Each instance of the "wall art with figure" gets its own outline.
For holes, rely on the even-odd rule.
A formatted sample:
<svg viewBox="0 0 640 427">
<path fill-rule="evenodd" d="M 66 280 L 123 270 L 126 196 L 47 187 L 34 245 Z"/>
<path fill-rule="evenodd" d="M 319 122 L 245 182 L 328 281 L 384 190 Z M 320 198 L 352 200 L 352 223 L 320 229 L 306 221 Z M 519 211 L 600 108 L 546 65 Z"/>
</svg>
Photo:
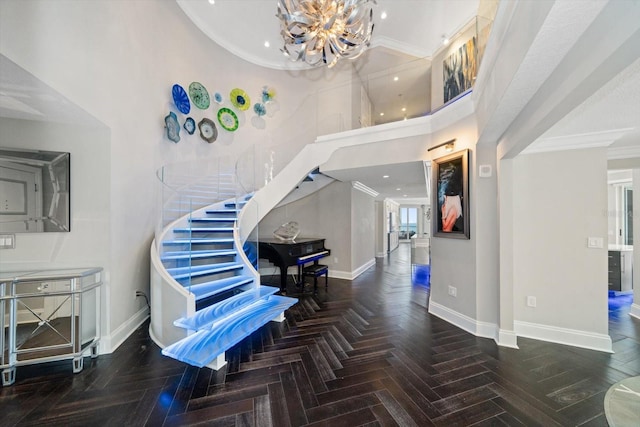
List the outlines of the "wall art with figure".
<svg viewBox="0 0 640 427">
<path fill-rule="evenodd" d="M 468 176 L 468 164 L 469 150 L 463 150 L 434 160 L 432 170 L 434 187 L 432 205 L 436 214 L 432 224 L 433 237 L 444 237 L 466 239 L 470 239 L 469 215 Z"/>
</svg>

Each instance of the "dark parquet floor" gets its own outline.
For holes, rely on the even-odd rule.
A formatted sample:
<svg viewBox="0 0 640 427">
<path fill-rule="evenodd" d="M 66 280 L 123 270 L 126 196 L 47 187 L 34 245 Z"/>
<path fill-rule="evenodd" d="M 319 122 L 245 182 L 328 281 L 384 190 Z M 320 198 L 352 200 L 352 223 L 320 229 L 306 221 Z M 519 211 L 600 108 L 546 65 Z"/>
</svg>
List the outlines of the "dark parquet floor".
<svg viewBox="0 0 640 427">
<path fill-rule="evenodd" d="M 603 403 L 605 393 L 614 382 L 640 374 L 640 321 L 631 318 L 621 309 L 613 309 L 610 325 L 615 351 L 614 355 L 520 338 L 518 350 L 498 347 L 491 339 L 477 338 L 427 313 L 428 289 L 411 284 L 408 245 L 404 245 L 352 282 L 330 278 L 328 293 L 321 286 L 318 296 L 305 295 L 286 314 L 286 322 L 266 325 L 227 353 L 228 366 L 217 372 L 206 368 L 198 369 L 162 356 L 157 346 L 149 338 L 146 323 L 112 354 L 86 360 L 83 372 L 73 375 L 69 361 L 19 367 L 15 384 L 0 390 L 0 425 L 157 426 L 203 425 L 212 426 L 467 426 L 606 426 Z"/>
</svg>

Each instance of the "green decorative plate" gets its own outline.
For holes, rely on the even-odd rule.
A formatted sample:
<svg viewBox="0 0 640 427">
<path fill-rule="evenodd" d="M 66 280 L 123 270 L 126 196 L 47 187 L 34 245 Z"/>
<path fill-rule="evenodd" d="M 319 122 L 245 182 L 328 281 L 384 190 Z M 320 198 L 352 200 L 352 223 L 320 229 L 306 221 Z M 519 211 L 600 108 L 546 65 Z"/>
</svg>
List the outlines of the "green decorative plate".
<svg viewBox="0 0 640 427">
<path fill-rule="evenodd" d="M 193 103 L 197 108 L 205 110 L 210 106 L 210 97 L 207 90 L 201 83 L 197 82 L 192 82 L 189 86 L 189 95 Z"/>
<path fill-rule="evenodd" d="M 218 111 L 217 116 L 218 121 L 222 127 L 224 129 L 228 131 L 232 132 L 238 129 L 239 123 L 237 115 L 229 108 L 223 107 Z"/>
<path fill-rule="evenodd" d="M 251 103 L 249 97 L 244 90 L 238 88 L 234 88 L 230 93 L 230 100 L 235 107 L 241 111 L 245 111 L 249 108 Z"/>
</svg>

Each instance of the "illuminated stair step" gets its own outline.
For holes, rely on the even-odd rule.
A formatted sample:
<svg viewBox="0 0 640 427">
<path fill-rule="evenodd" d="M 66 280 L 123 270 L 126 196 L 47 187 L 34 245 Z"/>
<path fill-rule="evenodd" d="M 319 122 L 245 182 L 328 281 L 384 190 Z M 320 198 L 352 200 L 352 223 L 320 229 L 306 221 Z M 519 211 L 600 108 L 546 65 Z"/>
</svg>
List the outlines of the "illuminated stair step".
<svg viewBox="0 0 640 427">
<path fill-rule="evenodd" d="M 223 292 L 231 290 L 245 285 L 252 284 L 254 280 L 252 277 L 242 276 L 233 276 L 208 282 L 196 284 L 189 286 L 185 286 L 189 291 L 195 295 L 196 301 L 214 296 Z"/>
<path fill-rule="evenodd" d="M 163 241 L 163 245 L 167 246 L 170 245 L 198 244 L 213 244 L 230 243 L 234 242 L 233 238 L 193 238 L 189 239 L 177 239 L 173 240 Z"/>
<path fill-rule="evenodd" d="M 194 222 L 197 223 L 201 222 L 206 223 L 216 223 L 220 222 L 222 223 L 233 222 L 237 219 L 234 217 L 227 217 L 223 218 L 217 217 L 203 217 L 201 218 L 193 218 L 189 219 L 190 222 Z"/>
<path fill-rule="evenodd" d="M 169 274 L 175 279 L 178 280 L 188 278 L 199 277 L 213 274 L 217 274 L 230 271 L 242 269 L 244 265 L 233 262 L 229 263 L 220 263 L 216 264 L 171 268 L 166 269 Z"/>
<path fill-rule="evenodd" d="M 260 286 L 259 288 L 246 291 L 207 307 L 198 311 L 195 315 L 178 319 L 174 323 L 175 326 L 195 331 L 202 329 L 209 329 L 213 326 L 214 322 L 219 321 L 233 312 L 237 312 L 261 299 L 271 295 L 278 291 L 278 288 L 267 286 Z"/>
<path fill-rule="evenodd" d="M 276 318 L 287 309 L 298 301 L 293 298 L 271 295 L 228 317 L 222 322 L 218 322 L 211 330 L 203 329 L 163 349 L 162 354 L 198 367 L 203 367 L 214 361 L 217 357 L 268 322 Z"/>
<path fill-rule="evenodd" d="M 236 214 L 240 211 L 236 209 L 212 209 L 210 210 L 206 210 L 205 213 L 208 214 L 216 214 L 214 215 L 223 214 Z"/>
<path fill-rule="evenodd" d="M 229 202 L 224 204 L 225 207 L 228 208 L 235 208 L 239 206 L 240 207 L 244 206 L 247 202 L 245 201 L 241 201 L 239 202 Z"/>
<path fill-rule="evenodd" d="M 202 259 L 218 257 L 229 256 L 234 256 L 238 253 L 234 250 L 197 250 L 195 251 L 177 251 L 165 252 L 161 259 L 163 261 L 177 260 L 194 259 Z"/>
<path fill-rule="evenodd" d="M 194 232 L 201 233 L 205 232 L 214 233 L 218 232 L 223 233 L 231 233 L 235 230 L 231 227 L 195 227 L 193 228 L 175 228 L 173 233 L 185 233 Z"/>
</svg>

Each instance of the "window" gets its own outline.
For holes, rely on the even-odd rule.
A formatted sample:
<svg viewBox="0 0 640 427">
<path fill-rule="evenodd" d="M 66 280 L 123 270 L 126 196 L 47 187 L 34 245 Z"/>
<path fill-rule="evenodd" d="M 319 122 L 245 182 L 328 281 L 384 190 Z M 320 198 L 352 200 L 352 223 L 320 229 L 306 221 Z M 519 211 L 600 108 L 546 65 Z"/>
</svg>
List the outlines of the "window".
<svg viewBox="0 0 640 427">
<path fill-rule="evenodd" d="M 417 233 L 418 229 L 418 220 L 417 222 L 418 214 L 418 208 L 414 208 L 400 207 L 400 229 L 399 238 L 405 240 L 410 239 L 413 235 Z"/>
</svg>

